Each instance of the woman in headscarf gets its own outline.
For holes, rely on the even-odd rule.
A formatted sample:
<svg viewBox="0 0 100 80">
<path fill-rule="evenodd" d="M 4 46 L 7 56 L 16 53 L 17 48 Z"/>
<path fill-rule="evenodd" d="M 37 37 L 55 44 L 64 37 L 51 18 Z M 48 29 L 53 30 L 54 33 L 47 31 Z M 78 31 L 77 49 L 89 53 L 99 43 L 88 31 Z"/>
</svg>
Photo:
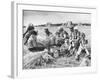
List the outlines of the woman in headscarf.
<svg viewBox="0 0 100 80">
<path fill-rule="evenodd" d="M 29 25 L 26 31 L 23 35 L 24 40 L 24 44 L 26 44 L 30 36 L 31 36 L 31 32 L 34 31 L 34 27 L 33 24 L 29 24 Z"/>
<path fill-rule="evenodd" d="M 51 40 L 50 39 L 50 35 L 52 35 L 52 34 L 48 29 L 48 28 L 45 29 L 46 37 L 46 46 L 48 49 L 49 52 L 50 50 Z"/>
</svg>

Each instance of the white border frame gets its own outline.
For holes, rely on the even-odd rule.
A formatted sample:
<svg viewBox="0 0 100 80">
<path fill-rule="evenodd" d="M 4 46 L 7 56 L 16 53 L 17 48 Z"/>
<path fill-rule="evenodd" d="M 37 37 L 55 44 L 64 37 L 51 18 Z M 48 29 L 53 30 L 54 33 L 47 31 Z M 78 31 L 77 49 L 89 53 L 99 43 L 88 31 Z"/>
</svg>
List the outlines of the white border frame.
<svg viewBox="0 0 100 80">
<path fill-rule="evenodd" d="M 12 7 L 12 17 L 13 15 L 12 22 L 12 69 L 11 73 L 12 77 L 16 78 L 19 77 L 36 77 L 54 75 L 52 76 L 57 75 L 64 75 L 72 73 L 85 73 L 96 72 L 97 63 L 96 50 L 97 50 L 95 46 L 93 45 L 95 45 L 95 41 L 96 41 L 94 37 L 90 38 L 92 39 L 91 45 L 93 46 L 91 46 L 92 50 L 92 59 L 91 63 L 92 61 L 91 67 L 79 67 L 67 68 L 69 67 L 65 68 L 58 68 L 52 69 L 54 68 L 46 69 L 42 69 L 26 70 L 22 70 L 22 44 L 21 46 L 22 42 L 22 11 L 23 9 L 32 10 L 36 10 L 55 11 L 70 12 L 76 12 L 87 13 L 91 13 L 91 24 L 92 22 L 91 26 L 91 30 L 92 36 L 96 36 L 95 30 L 96 26 L 96 8 L 92 8 L 80 7 L 62 6 L 48 5 L 41 5 L 33 4 L 21 3 L 13 2 L 12 5 L 13 9 Z"/>
</svg>

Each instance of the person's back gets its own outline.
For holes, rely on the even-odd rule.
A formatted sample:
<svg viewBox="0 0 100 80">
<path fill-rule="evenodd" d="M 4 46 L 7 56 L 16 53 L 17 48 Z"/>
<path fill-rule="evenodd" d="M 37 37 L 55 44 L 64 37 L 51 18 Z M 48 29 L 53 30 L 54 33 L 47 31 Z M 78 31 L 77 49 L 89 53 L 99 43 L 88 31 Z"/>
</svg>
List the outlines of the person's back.
<svg viewBox="0 0 100 80">
<path fill-rule="evenodd" d="M 29 33 L 30 35 L 30 39 L 29 37 L 28 43 L 30 46 L 30 48 L 37 47 L 37 32 L 33 30 L 32 29 Z"/>
<path fill-rule="evenodd" d="M 24 46 L 26 44 L 28 40 L 31 35 L 31 32 L 34 31 L 34 27 L 33 24 L 29 24 L 29 25 L 26 31 L 23 35 L 24 41 Z"/>
<path fill-rule="evenodd" d="M 29 24 L 29 25 L 25 33 L 23 35 L 23 39 L 27 33 L 32 30 L 34 30 L 34 28 L 33 24 Z"/>
</svg>

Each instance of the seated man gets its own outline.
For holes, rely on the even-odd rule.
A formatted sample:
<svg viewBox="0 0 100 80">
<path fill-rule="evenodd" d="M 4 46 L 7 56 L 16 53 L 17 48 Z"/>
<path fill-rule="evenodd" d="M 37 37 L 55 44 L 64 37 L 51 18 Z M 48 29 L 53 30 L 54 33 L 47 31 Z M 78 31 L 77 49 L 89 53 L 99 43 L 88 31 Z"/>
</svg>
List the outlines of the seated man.
<svg viewBox="0 0 100 80">
<path fill-rule="evenodd" d="M 64 44 L 60 47 L 60 54 L 65 55 L 63 54 L 68 54 L 70 48 L 69 39 L 66 39 Z"/>
<path fill-rule="evenodd" d="M 46 52 L 42 55 L 42 57 L 46 63 L 47 63 L 51 62 L 54 58 L 49 54 L 48 55 L 48 51 L 49 50 L 45 49 Z"/>
<path fill-rule="evenodd" d="M 57 48 L 55 47 L 57 46 L 52 46 L 54 47 L 50 47 L 50 52 L 49 53 L 52 57 L 57 58 L 59 56 L 59 52 Z"/>
</svg>

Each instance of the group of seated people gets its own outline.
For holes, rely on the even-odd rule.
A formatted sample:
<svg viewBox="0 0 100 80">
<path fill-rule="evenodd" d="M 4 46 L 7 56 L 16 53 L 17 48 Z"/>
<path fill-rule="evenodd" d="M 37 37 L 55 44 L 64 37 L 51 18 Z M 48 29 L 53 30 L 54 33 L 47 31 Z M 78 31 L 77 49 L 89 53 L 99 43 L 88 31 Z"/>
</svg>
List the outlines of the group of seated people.
<svg viewBox="0 0 100 80">
<path fill-rule="evenodd" d="M 76 60 L 79 60 L 80 58 L 80 56 L 90 56 L 90 53 L 87 48 L 88 40 L 86 40 L 86 36 L 85 33 L 81 32 L 74 26 L 73 26 L 72 22 L 69 22 L 67 27 L 65 28 L 69 28 L 70 33 L 69 33 L 62 27 L 57 30 L 55 34 L 51 33 L 47 27 L 45 30 L 44 29 L 46 36 L 47 44 L 41 48 L 41 50 L 47 49 L 46 50 L 48 51 L 47 55 L 48 54 L 47 56 L 54 58 L 58 58 L 58 57 L 67 55 L 67 57 L 73 56 L 74 55 Z M 34 27 L 32 23 L 31 26 L 30 24 L 26 31 L 23 35 L 24 41 L 24 45 L 28 45 L 30 46 L 29 49 L 30 51 L 34 49 L 37 50 L 40 48 L 38 47 L 39 48 L 35 48 L 38 46 L 37 39 L 38 32 L 34 30 L 36 29 Z"/>
</svg>

